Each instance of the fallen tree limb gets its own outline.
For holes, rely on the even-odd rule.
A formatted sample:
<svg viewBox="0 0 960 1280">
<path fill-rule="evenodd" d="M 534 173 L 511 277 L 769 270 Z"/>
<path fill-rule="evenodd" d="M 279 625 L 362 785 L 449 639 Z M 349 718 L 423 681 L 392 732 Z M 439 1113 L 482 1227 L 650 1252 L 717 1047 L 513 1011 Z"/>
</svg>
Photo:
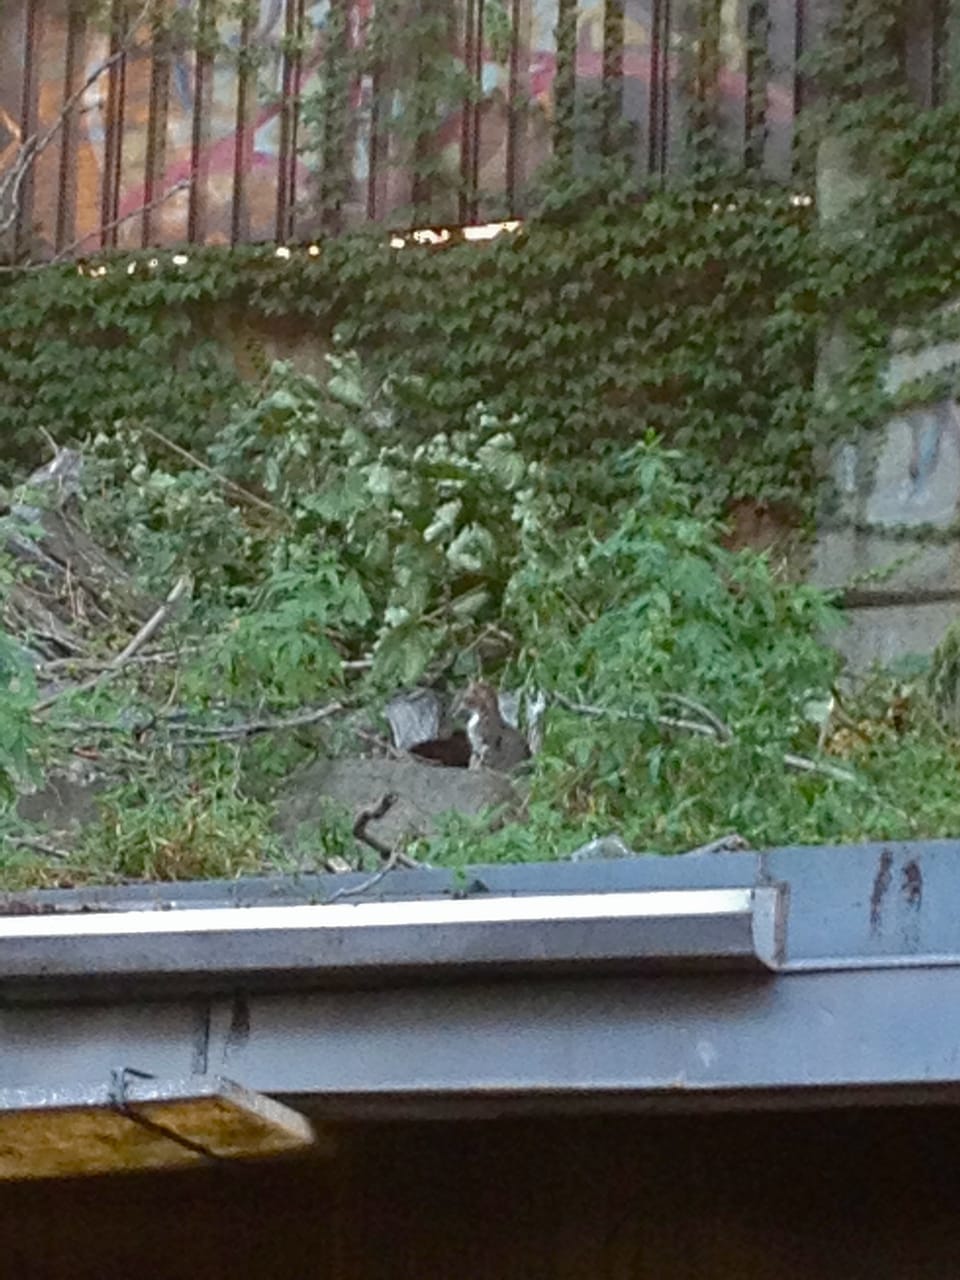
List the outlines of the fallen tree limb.
<svg viewBox="0 0 960 1280">
<path fill-rule="evenodd" d="M 700 716 L 702 720 L 711 725 L 722 740 L 729 741 L 733 739 L 733 733 L 729 726 L 718 716 L 703 704 L 685 695 L 672 692 L 659 695 L 661 700 L 674 703 Z"/>
<path fill-rule="evenodd" d="M 335 702 L 322 707 L 296 714 L 286 718 L 262 720 L 235 724 L 208 727 L 197 732 L 198 727 L 187 723 L 169 727 L 170 729 L 190 735 L 175 738 L 178 745 L 199 745 L 215 741 L 229 741 L 316 724 L 321 721 L 346 709 L 345 703 Z"/>
<path fill-rule="evenodd" d="M 67 657 L 45 661 L 36 668 L 39 675 L 46 676 L 62 671 L 80 671 L 101 672 L 107 670 L 112 666 L 113 659 L 107 659 L 87 657 Z M 198 646 L 192 646 L 177 650 L 167 650 L 154 653 L 136 654 L 128 659 L 128 665 L 164 665 L 177 662 L 200 651 Z"/>
<path fill-rule="evenodd" d="M 403 852 L 400 848 L 390 849 L 367 831 L 368 824 L 384 817 L 399 799 L 395 793 L 388 793 L 371 809 L 360 812 L 354 824 L 353 833 L 355 838 L 367 844 L 382 856 L 391 859 L 397 864 L 409 869 L 420 865 L 416 860 Z"/>
<path fill-rule="evenodd" d="M 399 866 L 409 869 L 420 865 L 416 860 L 405 854 L 399 846 L 391 849 L 367 831 L 368 824 L 385 816 L 397 801 L 397 794 L 387 792 L 376 805 L 359 813 L 353 827 L 353 836 L 373 849 L 387 861 L 378 871 L 357 885 L 344 887 L 326 899 L 324 905 L 330 905 L 345 898 L 363 895 L 382 881 L 388 874 Z"/>
<path fill-rule="evenodd" d="M 140 629 L 127 645 L 109 664 L 105 669 L 79 685 L 66 687 L 38 703 L 33 710 L 34 715 L 42 714 L 68 694 L 89 692 L 101 686 L 118 674 L 137 653 L 167 622 L 190 586 L 190 575 L 182 575 L 170 592 L 164 602 Z"/>
<path fill-rule="evenodd" d="M 711 738 L 721 747 L 727 747 L 735 740 L 732 733 L 720 718 L 707 711 L 710 723 L 705 723 L 660 715 L 648 716 L 627 712 L 619 708 L 607 708 L 596 705 L 577 702 L 559 694 L 553 694 L 555 700 L 563 707 L 571 712 L 597 718 L 609 718 L 647 723 L 651 721 L 661 727 L 692 733 Z M 856 776 L 849 771 L 831 764 L 788 752 L 781 757 L 783 765 L 794 771 L 820 775 L 837 781 L 856 782 Z M 707 710 L 691 700 L 683 700 L 689 705 L 703 711 Z M 717 726 L 721 726 L 730 735 L 726 738 Z M 678 700 L 680 695 L 668 695 Z"/>
<path fill-rule="evenodd" d="M 352 829 L 353 837 L 366 844 L 377 852 L 381 857 L 390 858 L 394 856 L 395 851 L 367 832 L 367 827 L 369 823 L 383 818 L 396 803 L 398 796 L 394 793 L 386 793 L 376 805 L 369 809 L 361 811 L 357 816 Z"/>
<path fill-rule="evenodd" d="M 276 518 L 289 522 L 289 517 L 270 503 L 228 478 L 223 476 L 212 467 L 153 428 L 143 424 L 141 429 L 146 434 L 193 466 L 209 475 L 222 486 L 243 500 L 269 513 Z"/>
<path fill-rule="evenodd" d="M 359 896 L 367 892 L 381 882 L 392 871 L 400 864 L 400 850 L 394 850 L 389 856 L 383 867 L 356 886 L 346 886 L 338 890 L 324 900 L 323 905 L 331 905 L 344 898 Z"/>
<path fill-rule="evenodd" d="M 39 853 L 60 861 L 68 861 L 71 855 L 69 851 L 46 841 L 31 837 L 17 836 L 5 836 L 0 843 L 6 843 L 15 848 L 20 848 Z"/>
</svg>

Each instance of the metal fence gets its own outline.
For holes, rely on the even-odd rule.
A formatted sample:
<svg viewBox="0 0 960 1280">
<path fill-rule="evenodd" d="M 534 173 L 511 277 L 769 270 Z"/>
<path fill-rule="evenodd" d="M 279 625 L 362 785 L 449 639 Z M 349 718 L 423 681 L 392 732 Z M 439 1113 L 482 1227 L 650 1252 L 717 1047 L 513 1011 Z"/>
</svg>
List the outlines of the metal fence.
<svg viewBox="0 0 960 1280">
<path fill-rule="evenodd" d="M 793 161 L 795 121 L 806 91 L 798 63 L 819 26 L 815 0 L 378 0 L 393 7 L 374 44 L 376 0 L 255 0 L 228 19 L 213 18 L 212 0 L 170 0 L 212 38 L 200 42 L 130 30 L 122 0 L 114 0 L 112 35 L 67 0 L 9 0 L 0 13 L 0 173 L 14 163 L 24 141 L 62 121 L 21 188 L 20 236 L 37 235 L 49 256 L 112 247 L 295 240 L 361 223 L 467 223 L 524 214 L 536 174 L 558 147 L 569 146 L 589 159 L 598 135 L 587 124 L 601 117 L 629 127 L 629 145 L 641 177 L 659 182 L 684 168 L 684 124 L 691 103 L 708 106 L 722 147 L 732 164 L 788 181 Z M 904 62 L 921 98 L 934 101 L 944 80 L 947 0 L 925 0 L 912 25 Z M 447 88 L 424 94 L 427 60 L 418 55 L 416 34 L 431 17 L 447 59 Z"/>
</svg>

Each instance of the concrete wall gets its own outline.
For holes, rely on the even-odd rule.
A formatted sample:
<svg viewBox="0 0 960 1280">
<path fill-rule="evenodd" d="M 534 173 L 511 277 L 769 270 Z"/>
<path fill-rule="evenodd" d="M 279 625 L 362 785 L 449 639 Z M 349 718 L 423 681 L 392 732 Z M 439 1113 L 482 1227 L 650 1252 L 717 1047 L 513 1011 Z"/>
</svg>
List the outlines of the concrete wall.
<svg viewBox="0 0 960 1280">
<path fill-rule="evenodd" d="M 960 529 L 955 527 L 960 515 L 960 409 L 953 398 L 944 398 L 899 414 L 877 428 L 841 445 L 834 455 L 832 480 L 837 503 L 821 524 L 814 553 L 813 580 L 822 586 L 852 589 L 857 603 L 849 610 L 849 626 L 839 642 L 852 666 L 861 670 L 876 661 L 886 664 L 917 654 L 928 654 L 942 637 L 948 625 L 960 615 Z M 892 356 L 886 375 L 886 389 L 892 393 L 928 374 L 938 373 L 960 363 L 960 343 L 943 343 Z"/>
<path fill-rule="evenodd" d="M 838 642 L 851 668 L 861 671 L 877 661 L 884 665 L 931 652 L 960 611 L 960 451 L 960 408 L 953 397 L 924 401 L 921 394 L 912 407 L 838 445 L 831 460 L 830 493 L 821 519 L 813 555 L 812 580 L 821 586 L 845 589 L 850 600 L 849 625 Z M 818 210 L 824 239 L 839 252 L 870 238 L 868 189 L 870 161 L 839 138 L 827 137 L 819 147 L 817 175 Z M 891 396 L 911 387 L 919 392 L 925 379 L 946 380 L 960 365 L 960 341 L 932 341 L 905 329 L 891 334 L 890 358 L 883 376 L 883 390 Z M 849 369 L 852 354 L 847 335 L 839 325 L 822 336 L 818 372 L 818 391 L 826 407 Z M 956 306 L 947 309 L 936 319 L 949 321 Z"/>
</svg>

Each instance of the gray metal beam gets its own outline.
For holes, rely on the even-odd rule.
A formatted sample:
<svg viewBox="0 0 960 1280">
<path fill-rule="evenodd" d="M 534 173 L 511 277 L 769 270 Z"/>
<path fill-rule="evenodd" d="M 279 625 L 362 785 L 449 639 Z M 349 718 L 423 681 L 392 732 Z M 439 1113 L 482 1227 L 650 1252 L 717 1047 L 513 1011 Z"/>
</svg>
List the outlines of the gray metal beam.
<svg viewBox="0 0 960 1280">
<path fill-rule="evenodd" d="M 743 889 L 695 889 L 609 894 L 484 898 L 465 901 L 219 909 L 0 917 L 0 995 L 9 1000 L 111 991 L 130 997 L 174 988 L 181 995 L 224 990 L 369 985 L 497 973 L 574 971 L 697 968 L 770 970 L 780 958 L 782 921 L 779 889 L 763 886 Z"/>
<path fill-rule="evenodd" d="M 785 945 L 775 973 L 599 973 L 577 963 L 583 935 L 563 939 L 571 971 L 560 974 L 544 963 L 522 978 L 492 957 L 498 982 L 475 969 L 446 984 L 386 985 L 381 974 L 353 990 L 295 988 L 280 966 L 273 973 L 280 986 L 264 992 L 243 962 L 244 938 L 237 934 L 235 969 L 218 971 L 231 993 L 186 999 L 179 985 L 150 1005 L 128 968 L 108 1002 L 55 1004 L 0 1007 L 0 1087 L 101 1082 L 112 1069 L 129 1066 L 165 1077 L 213 1071 L 266 1094 L 311 1100 L 316 1109 L 362 1113 L 379 1107 L 505 1107 L 509 1099 L 541 1104 L 697 1106 L 831 1097 L 861 1100 L 866 1093 L 894 1100 L 957 1094 L 960 1073 L 960 842 L 944 841 L 667 859 L 652 857 L 589 864 L 476 868 L 464 887 L 444 872 L 391 873 L 369 893 L 384 902 L 449 901 L 459 892 L 476 902 L 504 895 L 612 894 L 731 888 L 766 890 L 783 883 L 788 899 Z M 338 877 L 36 894 L 7 906 L 31 914 L 167 906 L 167 917 L 185 907 L 232 908 L 322 901 L 347 883 Z M 180 938 L 168 937 L 169 962 L 155 950 L 149 962 L 176 968 Z M 523 942 L 532 957 L 542 934 L 538 925 Z M 303 957 L 306 973 L 317 954 Z"/>
<path fill-rule="evenodd" d="M 886 969 L 789 975 L 765 981 L 747 975 L 677 976 L 487 983 L 446 987 L 246 997 L 200 1005 L 162 1003 L 151 1008 L 39 1007 L 0 1010 L 0 1087 L 100 1081 L 114 1068 L 127 1066 L 161 1075 L 197 1070 L 225 1075 L 268 1095 L 313 1099 L 329 1111 L 350 1110 L 380 1099 L 451 1101 L 468 1096 L 495 1106 L 500 1097 L 621 1099 L 629 1096 L 695 1107 L 700 1097 L 721 1096 L 742 1104 L 752 1095 L 793 1097 L 824 1090 L 885 1088 L 894 1095 L 955 1085 L 960 1079 L 960 968 Z"/>
</svg>

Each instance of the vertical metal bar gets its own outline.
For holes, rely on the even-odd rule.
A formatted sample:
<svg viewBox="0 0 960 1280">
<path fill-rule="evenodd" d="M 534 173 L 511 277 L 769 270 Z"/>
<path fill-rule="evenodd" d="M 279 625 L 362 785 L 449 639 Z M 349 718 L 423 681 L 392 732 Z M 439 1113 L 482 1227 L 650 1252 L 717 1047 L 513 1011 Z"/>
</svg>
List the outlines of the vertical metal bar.
<svg viewBox="0 0 960 1280">
<path fill-rule="evenodd" d="M 55 245 L 58 252 L 76 241 L 76 220 L 78 168 L 78 117 L 80 103 L 65 115 L 63 122 L 58 184 L 58 202 Z M 69 11 L 66 46 L 63 97 L 65 106 L 81 87 L 83 75 L 87 20 L 85 11 L 79 4 L 73 3 Z"/>
<path fill-rule="evenodd" d="M 290 153 L 289 162 L 289 201 L 287 235 L 288 239 L 295 234 L 298 193 L 297 185 L 298 163 L 297 159 L 300 135 L 301 109 L 301 93 L 303 82 L 303 42 L 305 38 L 305 0 L 296 0 L 296 28 L 298 35 L 298 51 L 294 71 L 294 100 L 291 121 Z"/>
<path fill-rule="evenodd" d="M 470 187 L 471 197 L 469 215 L 470 220 L 475 222 L 478 218 L 479 202 L 480 143 L 485 28 L 485 0 L 476 0 L 476 18 L 473 73 L 474 85 L 474 100 L 472 104 L 470 116 Z"/>
<path fill-rule="evenodd" d="M 375 0 L 368 37 L 371 49 L 371 83 L 370 164 L 367 187 L 367 217 L 372 221 L 380 221 L 394 205 L 395 140 L 391 134 L 392 112 L 392 99 L 402 59 L 393 46 L 393 25 L 405 19 L 409 7 L 400 0 Z M 405 156 L 399 163 L 405 164 Z"/>
<path fill-rule="evenodd" d="M 379 211 L 379 192 L 381 180 L 381 167 L 385 159 L 385 140 L 382 127 L 383 65 L 378 59 L 371 71 L 371 108 L 366 213 L 368 220 L 376 221 Z"/>
<path fill-rule="evenodd" d="M 946 98 L 946 60 L 945 55 L 948 27 L 948 0 L 932 0 L 932 37 L 930 75 L 931 85 L 931 104 L 935 107 L 942 106 Z"/>
<path fill-rule="evenodd" d="M 39 130 L 39 96 L 40 42 L 42 27 L 41 0 L 26 0 L 24 25 L 23 72 L 19 123 L 21 143 L 25 144 Z M 17 253 L 28 246 L 32 236 L 34 216 L 35 178 L 36 165 L 31 163 L 24 175 L 17 199 L 18 211 L 14 232 L 15 248 Z"/>
<path fill-rule="evenodd" d="M 412 188 L 411 195 L 415 222 L 427 221 L 432 197 L 433 183 L 429 174 L 425 172 L 432 147 L 430 102 L 422 100 L 416 108 L 417 117 L 412 160 Z M 435 0 L 418 0 L 417 11 L 420 18 L 433 17 L 436 12 Z M 415 76 L 417 87 L 421 84 L 425 76 L 426 65 L 424 57 L 418 51 L 415 63 Z"/>
<path fill-rule="evenodd" d="M 299 117 L 299 93 L 301 73 L 303 24 L 304 10 L 303 0 L 286 0 L 285 17 L 285 34 L 282 69 L 282 104 L 281 108 L 276 217 L 276 239 L 281 242 L 292 238 L 296 195 L 297 141 Z"/>
<path fill-rule="evenodd" d="M 463 46 L 464 65 L 471 84 L 471 92 L 464 97 L 461 107 L 460 169 L 460 189 L 458 199 L 458 216 L 461 224 L 465 224 L 475 216 L 476 197 L 474 180 L 473 151 L 475 136 L 475 120 L 474 95 L 476 88 L 475 53 L 478 42 L 476 27 L 477 15 L 477 0 L 465 0 L 464 11 Z"/>
<path fill-rule="evenodd" d="M 662 0 L 662 15 L 663 23 L 660 42 L 661 52 L 659 71 L 660 77 L 659 94 L 661 105 L 659 126 L 660 130 L 659 147 L 661 181 L 665 178 L 669 159 L 670 107 L 670 93 L 671 71 L 670 58 L 673 11 L 672 0 Z"/>
<path fill-rule="evenodd" d="M 651 20 L 650 89 L 650 110 L 648 168 L 650 175 L 663 177 L 666 169 L 669 122 L 670 46 L 671 0 L 653 0 Z"/>
<path fill-rule="evenodd" d="M 556 71 L 554 81 L 554 101 L 555 111 L 554 150 L 559 159 L 572 161 L 576 108 L 577 49 L 578 33 L 578 0 L 559 0 L 556 39 Z"/>
<path fill-rule="evenodd" d="M 511 215 L 517 214 L 519 204 L 521 180 L 519 173 L 519 138 L 523 109 L 520 102 L 521 88 L 521 35 L 522 7 L 521 0 L 512 0 L 509 63 L 506 152 L 506 187 L 507 207 Z M 525 70 L 529 62 L 529 55 L 524 41 L 523 59 Z"/>
<path fill-rule="evenodd" d="M 763 163 L 766 134 L 767 81 L 769 70 L 768 45 L 769 15 L 768 0 L 750 0 L 747 13 L 746 72 L 744 133 L 744 159 L 746 170 L 757 170 Z"/>
<path fill-rule="evenodd" d="M 238 67 L 235 146 L 234 151 L 233 193 L 231 213 L 231 245 L 235 246 L 249 238 L 249 212 L 247 198 L 247 180 L 252 142 L 250 118 L 253 86 L 250 62 L 252 37 L 254 29 L 255 14 L 251 3 L 246 3 L 243 8 L 238 55 Z"/>
<path fill-rule="evenodd" d="M 141 241 L 144 248 L 154 244 L 156 219 L 154 211 L 151 207 L 162 193 L 160 189 L 165 168 L 169 102 L 169 88 L 171 64 L 169 32 L 158 23 L 154 23 L 153 31 L 144 181 L 144 212 L 142 218 Z"/>
<path fill-rule="evenodd" d="M 349 50 L 349 15 L 346 0 L 330 0 L 328 15 L 328 36 L 324 50 L 324 110 L 320 191 L 321 217 L 326 230 L 337 231 L 340 226 L 345 188 L 345 166 L 347 162 L 347 138 L 349 105 L 346 61 Z"/>
<path fill-rule="evenodd" d="M 209 158 L 208 154 L 213 84 L 213 46 L 216 38 L 215 19 L 213 15 L 213 0 L 199 0 L 198 8 L 194 76 L 193 109 L 191 135 L 191 181 L 188 211 L 187 239 L 191 243 L 202 243 L 206 240 L 207 228 Z"/>
<path fill-rule="evenodd" d="M 805 78 L 800 69 L 800 62 L 806 50 L 805 43 L 805 0 L 794 0 L 794 60 L 793 93 L 794 135 L 796 139 L 796 120 L 805 106 L 805 95 L 806 91 Z"/>
<path fill-rule="evenodd" d="M 116 246 L 122 160 L 126 73 L 126 54 L 121 52 L 127 33 L 127 20 L 122 0 L 113 0 L 110 19 L 110 57 L 116 59 L 109 68 L 105 112 L 103 173 L 101 207 L 101 248 Z"/>
<path fill-rule="evenodd" d="M 344 144 L 341 165 L 341 197 L 340 226 L 344 225 L 344 218 L 356 213 L 358 189 L 356 165 L 364 122 L 364 71 L 360 55 L 363 47 L 364 35 L 359 25 L 360 10 L 354 0 L 348 0 L 345 5 L 342 55 L 349 72 L 344 89 L 344 111 L 345 115 Z"/>
<path fill-rule="evenodd" d="M 662 9 L 664 0 L 652 0 L 650 26 L 649 100 L 648 143 L 647 169 L 650 176 L 657 174 L 660 168 L 660 120 L 661 112 L 660 77 Z"/>
<path fill-rule="evenodd" d="M 624 42 L 624 0 L 606 0 L 604 13 L 602 79 L 603 113 L 603 146 L 608 152 L 611 147 L 623 117 L 623 64 Z"/>
</svg>

